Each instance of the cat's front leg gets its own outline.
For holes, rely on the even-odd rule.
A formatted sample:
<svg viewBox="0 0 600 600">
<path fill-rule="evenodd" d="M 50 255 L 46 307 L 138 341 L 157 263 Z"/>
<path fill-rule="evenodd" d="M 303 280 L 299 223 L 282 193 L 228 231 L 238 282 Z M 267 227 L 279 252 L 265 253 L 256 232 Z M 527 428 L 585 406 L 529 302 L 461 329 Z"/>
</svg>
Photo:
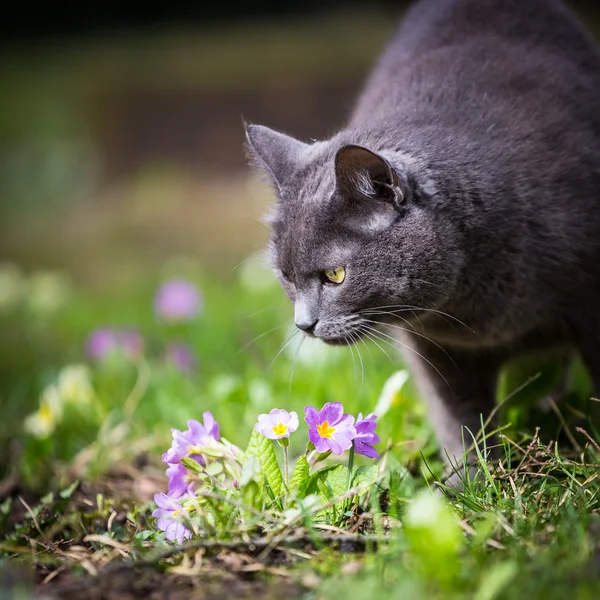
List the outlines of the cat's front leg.
<svg viewBox="0 0 600 600">
<path fill-rule="evenodd" d="M 406 361 L 416 379 L 421 394 L 429 409 L 429 418 L 438 439 L 443 457 L 454 466 L 463 464 L 465 450 L 473 444 L 472 436 L 477 436 L 481 429 L 481 423 L 487 420 L 495 405 L 495 396 L 498 373 L 505 358 L 503 354 L 487 350 L 482 350 L 477 352 L 445 348 L 414 334 L 404 333 L 398 339 Z M 459 476 L 455 475 L 450 481 L 456 486 L 459 481 Z M 495 426 L 491 422 L 485 432 L 491 431 Z M 488 447 L 496 443 L 492 440 L 487 441 Z M 473 454 L 466 458 L 472 463 Z"/>
</svg>

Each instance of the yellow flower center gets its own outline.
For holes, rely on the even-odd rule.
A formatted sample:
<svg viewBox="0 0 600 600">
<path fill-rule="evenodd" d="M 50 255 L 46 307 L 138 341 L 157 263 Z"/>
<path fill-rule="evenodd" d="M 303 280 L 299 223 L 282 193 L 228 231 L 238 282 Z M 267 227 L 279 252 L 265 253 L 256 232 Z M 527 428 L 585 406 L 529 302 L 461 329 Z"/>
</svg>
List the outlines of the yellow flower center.
<svg viewBox="0 0 600 600">
<path fill-rule="evenodd" d="M 52 421 L 53 417 L 52 411 L 49 405 L 47 404 L 42 403 L 39 409 L 39 415 L 40 417 L 43 421 L 48 422 Z"/>
<path fill-rule="evenodd" d="M 280 421 L 277 425 L 272 427 L 272 430 L 275 435 L 283 435 L 287 433 L 288 427 L 289 426 L 285 425 L 281 422 Z"/>
<path fill-rule="evenodd" d="M 328 421 L 324 421 L 324 422 L 316 426 L 319 435 L 323 438 L 331 439 L 333 434 L 336 429 L 330 426 Z"/>
<path fill-rule="evenodd" d="M 178 511 L 173 511 L 173 513 L 172 513 L 174 517 L 177 517 L 178 513 Z"/>
</svg>

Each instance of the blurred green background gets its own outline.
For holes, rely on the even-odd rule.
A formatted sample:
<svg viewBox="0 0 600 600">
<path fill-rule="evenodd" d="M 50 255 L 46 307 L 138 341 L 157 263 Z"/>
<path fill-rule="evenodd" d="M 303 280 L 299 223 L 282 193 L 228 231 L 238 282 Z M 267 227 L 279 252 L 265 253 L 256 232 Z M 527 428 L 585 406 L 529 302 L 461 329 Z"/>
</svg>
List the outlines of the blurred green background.
<svg viewBox="0 0 600 600">
<path fill-rule="evenodd" d="M 121 5 L 85 3 L 75 12 L 65 9 L 27 15 L 25 7 L 3 21 L 0 66 L 0 323 L 0 472 L 41 485 L 60 465 L 79 455 L 101 438 L 104 446 L 91 449 L 97 469 L 146 451 L 156 452 L 169 438 L 169 430 L 211 408 L 221 421 L 226 438 L 243 445 L 257 414 L 276 406 L 301 410 L 304 404 L 340 399 L 354 411 L 371 412 L 387 377 L 402 365 L 390 348 L 391 359 L 374 347 L 361 348 L 366 376 L 362 375 L 358 354 L 307 344 L 296 361 L 288 348 L 270 365 L 290 332 L 291 309 L 258 257 L 268 235 L 260 220 L 272 196 L 247 170 L 244 157 L 242 120 L 263 123 L 305 139 L 326 137 L 342 125 L 373 62 L 407 2 L 360 2 L 261 4 L 240 9 L 173 2 L 168 7 L 127 10 Z M 23 435 L 22 419 L 38 407 L 41 394 L 67 363 L 90 362 L 97 409 L 76 411 L 46 440 Z M 164 325 L 152 310 L 156 287 L 171 277 L 183 277 L 197 284 L 205 300 L 200 315 L 186 324 Z M 98 365 L 85 356 L 85 340 L 97 327 L 137 328 L 145 341 L 141 360 L 110 360 Z M 382 439 L 421 439 L 412 449 L 414 456 L 431 444 L 412 392 L 405 394 L 411 411 L 398 399 L 383 426 Z M 191 373 L 182 374 L 164 359 L 164 347 L 173 339 L 188 344 L 198 361 Z M 591 27 L 597 24 L 593 4 L 575 4 Z M 133 389 L 144 392 L 126 406 Z"/>
</svg>

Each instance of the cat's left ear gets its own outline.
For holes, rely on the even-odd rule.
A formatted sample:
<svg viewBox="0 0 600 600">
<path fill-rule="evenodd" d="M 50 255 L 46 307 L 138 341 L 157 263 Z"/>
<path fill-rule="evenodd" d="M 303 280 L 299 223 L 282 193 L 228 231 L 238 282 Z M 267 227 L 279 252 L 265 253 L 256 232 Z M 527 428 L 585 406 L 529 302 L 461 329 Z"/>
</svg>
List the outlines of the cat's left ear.
<svg viewBox="0 0 600 600">
<path fill-rule="evenodd" d="M 406 187 L 400 176 L 385 158 L 379 154 L 358 145 L 345 145 L 336 152 L 335 163 L 336 189 L 344 198 L 357 201 L 372 199 L 388 202 L 393 208 L 398 210 L 406 198 Z"/>
<path fill-rule="evenodd" d="M 249 151 L 251 160 L 266 174 L 274 185 L 281 191 L 285 184 L 289 173 L 294 170 L 301 161 L 304 153 L 310 146 L 289 136 L 260 125 L 246 125 L 245 129 L 247 141 L 247 147 Z"/>
</svg>

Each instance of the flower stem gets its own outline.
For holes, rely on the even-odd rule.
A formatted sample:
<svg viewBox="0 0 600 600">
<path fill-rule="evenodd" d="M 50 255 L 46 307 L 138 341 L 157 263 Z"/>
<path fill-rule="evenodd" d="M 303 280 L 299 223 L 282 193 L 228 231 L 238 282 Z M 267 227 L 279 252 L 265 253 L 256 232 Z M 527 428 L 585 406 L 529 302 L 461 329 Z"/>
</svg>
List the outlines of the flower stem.
<svg viewBox="0 0 600 600">
<path fill-rule="evenodd" d="M 285 482 L 287 487 L 289 488 L 289 466 L 288 447 L 284 445 L 283 449 L 284 459 L 284 466 Z"/>
<path fill-rule="evenodd" d="M 349 451 L 348 466 L 348 475 L 347 488 L 349 491 L 353 473 L 354 457 L 355 451 L 354 447 L 354 443 L 352 443 L 352 445 Z"/>
</svg>

